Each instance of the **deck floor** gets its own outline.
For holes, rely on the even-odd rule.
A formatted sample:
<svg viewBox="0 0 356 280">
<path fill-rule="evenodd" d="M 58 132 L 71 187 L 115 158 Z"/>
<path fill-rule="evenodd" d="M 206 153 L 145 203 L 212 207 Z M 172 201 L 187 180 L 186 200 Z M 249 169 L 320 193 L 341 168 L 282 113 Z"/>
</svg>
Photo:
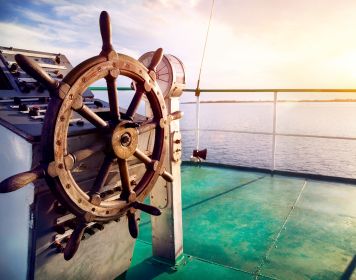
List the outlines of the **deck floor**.
<svg viewBox="0 0 356 280">
<path fill-rule="evenodd" d="M 182 190 L 185 264 L 177 269 L 162 265 L 154 261 L 151 256 L 151 226 L 147 215 L 142 215 L 139 239 L 136 244 L 132 265 L 123 279 L 336 279 L 356 279 L 356 185 L 337 183 L 252 172 L 226 168 L 182 166 Z"/>
</svg>

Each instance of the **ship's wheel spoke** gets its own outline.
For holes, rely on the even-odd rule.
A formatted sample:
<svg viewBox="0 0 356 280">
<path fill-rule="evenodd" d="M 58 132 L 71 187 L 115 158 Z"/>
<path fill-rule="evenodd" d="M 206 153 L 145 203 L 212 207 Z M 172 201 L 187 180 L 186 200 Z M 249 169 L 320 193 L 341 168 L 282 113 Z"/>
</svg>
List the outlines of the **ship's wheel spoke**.
<svg viewBox="0 0 356 280">
<path fill-rule="evenodd" d="M 126 118 L 130 120 L 133 120 L 133 118 L 137 110 L 144 93 L 145 93 L 145 91 L 143 87 L 139 85 L 137 85 L 137 88 L 133 98 L 127 110 L 126 114 Z"/>
<path fill-rule="evenodd" d="M 103 149 L 105 144 L 103 143 L 98 143 L 86 148 L 79 150 L 76 151 L 65 156 L 65 161 L 66 167 L 68 170 L 72 170 L 77 163 L 84 160 Z"/>
<path fill-rule="evenodd" d="M 86 119 L 95 126 L 102 129 L 108 128 L 108 123 L 100 117 L 94 112 L 86 105 L 83 105 L 80 109 L 76 110 L 80 115 Z"/>
<path fill-rule="evenodd" d="M 106 55 L 113 51 L 112 40 L 112 35 L 110 18 L 109 14 L 105 11 L 101 12 L 99 20 L 100 31 L 102 39 L 103 44 L 102 45 L 102 50 L 101 54 Z"/>
<path fill-rule="evenodd" d="M 160 209 L 154 206 L 141 203 L 136 201 L 137 202 L 132 203 L 132 207 L 135 209 L 137 209 L 154 216 L 158 216 L 162 214 L 161 213 Z"/>
<path fill-rule="evenodd" d="M 110 112 L 111 120 L 115 123 L 113 124 L 117 124 L 120 119 L 119 105 L 116 78 L 110 76 L 106 78 L 107 87 L 110 110 Z"/>
<path fill-rule="evenodd" d="M 156 160 L 153 160 L 142 151 L 141 150 L 137 148 L 134 153 L 134 156 L 143 162 L 146 166 L 146 167 L 156 170 L 158 163 Z M 161 171 L 160 176 L 168 182 L 173 182 L 173 178 L 172 174 L 171 174 L 164 169 Z"/>
<path fill-rule="evenodd" d="M 44 71 L 42 67 L 36 62 L 32 59 L 21 54 L 15 54 L 15 59 L 18 65 L 27 73 L 39 82 L 44 85 L 47 89 L 52 90 L 57 89 L 60 85 L 60 83 L 56 80 L 49 76 L 46 71 Z"/>
<path fill-rule="evenodd" d="M 77 162 L 81 161 L 102 150 L 103 149 L 105 144 L 103 143 L 98 143 L 86 148 L 79 150 L 76 151 L 72 154 L 75 158 Z"/>
<path fill-rule="evenodd" d="M 63 253 L 64 253 L 64 259 L 68 261 L 69 260 L 72 258 L 78 249 L 80 244 L 80 242 L 83 236 L 85 228 L 86 228 L 87 224 L 85 221 L 81 221 L 74 230 L 70 237 L 66 246 Z"/>
<path fill-rule="evenodd" d="M 146 121 L 141 124 L 138 128 L 138 133 L 140 134 L 144 134 L 142 133 L 148 132 L 153 130 L 158 126 L 158 122 L 157 121 L 153 119 L 150 119 Z"/>
<path fill-rule="evenodd" d="M 132 120 L 144 93 L 145 93 L 144 86 L 139 84 L 136 84 L 137 88 L 134 96 L 130 104 L 126 113 L 126 118 Z M 153 78 L 156 79 L 156 75 L 155 72 L 157 68 L 157 65 L 161 62 L 163 55 L 163 50 L 164 49 L 160 48 L 155 51 L 155 52 L 152 57 L 150 65 L 148 66 L 148 70 L 154 72 L 153 74 Z"/>
<path fill-rule="evenodd" d="M 131 184 L 130 180 L 128 167 L 127 160 L 125 159 L 118 158 L 118 162 L 121 180 L 122 186 L 122 198 L 127 200 L 128 202 L 132 202 L 136 200 L 136 195 L 131 189 Z"/>
<path fill-rule="evenodd" d="M 113 159 L 112 156 L 108 155 L 105 158 L 103 163 L 96 178 L 93 186 L 90 192 L 92 203 L 97 204 L 92 200 L 98 200 L 98 195 L 99 197 L 100 192 L 104 186 L 106 181 L 111 167 L 113 163 Z"/>
<path fill-rule="evenodd" d="M 137 238 L 138 234 L 138 226 L 135 214 L 135 212 L 130 209 L 130 210 L 127 211 L 127 215 L 128 221 L 129 232 L 132 237 L 133 238 Z"/>
<path fill-rule="evenodd" d="M 144 163 L 146 165 L 148 165 L 152 163 L 152 159 L 145 154 L 144 152 L 137 148 L 134 153 L 134 156 Z"/>
<path fill-rule="evenodd" d="M 154 53 L 149 66 L 148 69 L 153 71 L 155 72 L 157 71 L 157 67 L 158 65 L 161 61 L 163 57 L 163 50 L 162 48 L 158 48 Z"/>
</svg>

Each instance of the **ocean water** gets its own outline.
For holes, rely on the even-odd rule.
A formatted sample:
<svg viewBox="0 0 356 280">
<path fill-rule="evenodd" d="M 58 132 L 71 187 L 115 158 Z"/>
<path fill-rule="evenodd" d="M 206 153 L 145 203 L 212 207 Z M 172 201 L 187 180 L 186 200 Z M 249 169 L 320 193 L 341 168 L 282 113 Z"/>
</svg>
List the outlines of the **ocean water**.
<svg viewBox="0 0 356 280">
<path fill-rule="evenodd" d="M 275 169 L 310 173 L 351 178 L 356 178 L 356 103 L 352 102 L 328 102 L 324 103 L 284 102 L 277 105 L 276 133 L 281 133 L 336 137 L 351 138 L 355 139 L 336 139 L 288 136 L 276 136 L 275 163 Z M 263 168 L 272 168 L 272 147 L 273 139 L 272 135 L 244 133 L 245 131 L 271 133 L 273 129 L 273 103 L 201 103 L 200 108 L 200 149 L 207 148 L 208 152 L 207 161 L 211 162 Z M 195 136 L 195 104 L 181 104 L 181 109 L 185 114 L 181 122 L 183 150 L 183 160 L 189 160 L 196 143 Z"/>
<path fill-rule="evenodd" d="M 351 138 L 355 139 L 336 139 L 283 136 L 276 136 L 275 163 L 275 169 L 351 178 L 356 178 L 356 106 L 356 102 L 281 102 L 277 104 L 276 133 L 282 133 Z M 273 133 L 273 103 L 201 103 L 200 108 L 200 149 L 208 148 L 208 154 L 207 161 L 211 162 L 243 166 L 266 168 L 272 168 L 272 149 L 273 139 L 272 135 L 241 133 L 245 131 L 254 132 Z M 195 132 L 196 122 L 196 104 L 183 104 L 188 101 L 196 101 L 193 94 L 185 93 L 181 98 L 182 103 L 180 109 L 185 113 L 181 122 L 183 153 L 183 160 L 189 160 L 193 150 L 196 146 Z M 245 94 L 227 94 L 223 96 L 219 93 L 202 96 L 202 100 L 256 100 L 261 99 L 271 101 L 271 93 Z M 127 108 L 133 96 L 133 92 L 124 92 L 120 97 L 120 106 Z M 107 100 L 107 92 L 94 92 L 97 98 Z M 294 94 L 284 94 L 283 99 L 296 99 Z M 313 95 L 305 93 L 302 99 L 315 99 Z M 334 99 L 336 94 L 326 94 L 325 98 Z M 142 102 L 138 111 L 143 114 L 145 110 Z M 349 98 L 354 98 L 354 94 L 350 94 Z"/>
</svg>

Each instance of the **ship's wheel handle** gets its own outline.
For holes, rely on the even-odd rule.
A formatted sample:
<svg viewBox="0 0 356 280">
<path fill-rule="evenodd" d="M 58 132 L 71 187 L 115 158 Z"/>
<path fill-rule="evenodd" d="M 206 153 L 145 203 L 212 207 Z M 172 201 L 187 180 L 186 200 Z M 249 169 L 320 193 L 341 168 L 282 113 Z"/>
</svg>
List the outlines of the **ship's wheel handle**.
<svg viewBox="0 0 356 280">
<path fill-rule="evenodd" d="M 50 90 L 54 90 L 58 88 L 59 86 L 59 82 L 50 77 L 35 61 L 30 58 L 29 58 L 22 54 L 15 54 L 15 59 L 17 63 L 22 69 L 23 70 L 35 79 L 48 89 Z"/>
<path fill-rule="evenodd" d="M 163 168 L 168 138 L 168 128 L 170 121 L 175 119 L 182 114 L 177 113 L 171 116 L 167 115 L 167 111 L 161 90 L 155 80 L 155 70 L 162 58 L 162 49 L 158 49 L 155 53 L 148 69 L 138 61 L 128 56 L 116 53 L 112 47 L 110 19 L 107 12 L 102 12 L 100 16 L 100 27 L 103 44 L 101 53 L 83 62 L 73 69 L 59 84 L 51 78 L 34 62 L 21 56 L 17 56 L 18 63 L 23 69 L 50 89 L 52 93 L 44 121 L 42 136 L 42 158 L 41 165 L 30 173 L 14 175 L 12 179 L 0 184 L 0 190 L 3 192 L 15 190 L 27 183 L 44 175 L 49 187 L 62 205 L 75 215 L 80 222 L 74 230 L 64 250 L 65 260 L 71 259 L 77 250 L 84 231 L 90 221 L 99 222 L 114 220 L 122 216 L 127 216 L 131 236 L 136 238 L 138 233 L 137 220 L 135 216 L 136 209 L 155 215 L 160 215 L 160 209 L 142 203 L 160 176 L 170 182 L 174 178 Z M 93 145 L 74 152 L 69 152 L 68 145 L 68 133 L 71 115 L 77 113 L 97 128 L 97 134 L 102 137 Z M 83 102 L 82 94 L 91 85 L 101 78 L 106 79 L 110 111 L 109 119 L 105 119 L 97 114 Z M 87 190 L 82 189 L 72 172 L 80 161 L 98 152 L 104 153 L 104 157 L 91 189 Z M 136 86 L 136 92 L 125 114 L 120 112 L 118 93 L 116 82 L 119 75 L 132 79 Z M 115 170 L 118 166 L 122 191 L 117 199 L 108 201 L 102 198 L 101 194 L 106 183 L 109 173 Z M 135 158 L 142 162 L 146 170 L 134 185 L 130 178 L 130 160 Z M 144 94 L 152 110 L 152 115 L 145 121 L 135 118 L 137 109 Z M 155 136 L 152 150 L 148 154 L 139 147 L 139 138 L 149 132 Z M 19 183 L 9 183 L 25 177 L 29 178 Z"/>
</svg>

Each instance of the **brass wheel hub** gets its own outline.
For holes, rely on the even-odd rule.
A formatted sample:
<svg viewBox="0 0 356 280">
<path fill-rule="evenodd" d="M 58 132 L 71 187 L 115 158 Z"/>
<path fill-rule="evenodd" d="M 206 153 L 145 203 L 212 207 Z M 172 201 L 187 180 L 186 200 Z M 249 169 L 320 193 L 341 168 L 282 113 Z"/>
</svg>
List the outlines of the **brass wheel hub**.
<svg viewBox="0 0 356 280">
<path fill-rule="evenodd" d="M 133 128 L 128 128 L 124 127 L 129 123 L 125 121 L 117 125 L 113 133 L 111 140 L 112 148 L 116 156 L 121 159 L 127 159 L 133 155 L 138 145 L 138 133 L 137 129 Z"/>
</svg>

